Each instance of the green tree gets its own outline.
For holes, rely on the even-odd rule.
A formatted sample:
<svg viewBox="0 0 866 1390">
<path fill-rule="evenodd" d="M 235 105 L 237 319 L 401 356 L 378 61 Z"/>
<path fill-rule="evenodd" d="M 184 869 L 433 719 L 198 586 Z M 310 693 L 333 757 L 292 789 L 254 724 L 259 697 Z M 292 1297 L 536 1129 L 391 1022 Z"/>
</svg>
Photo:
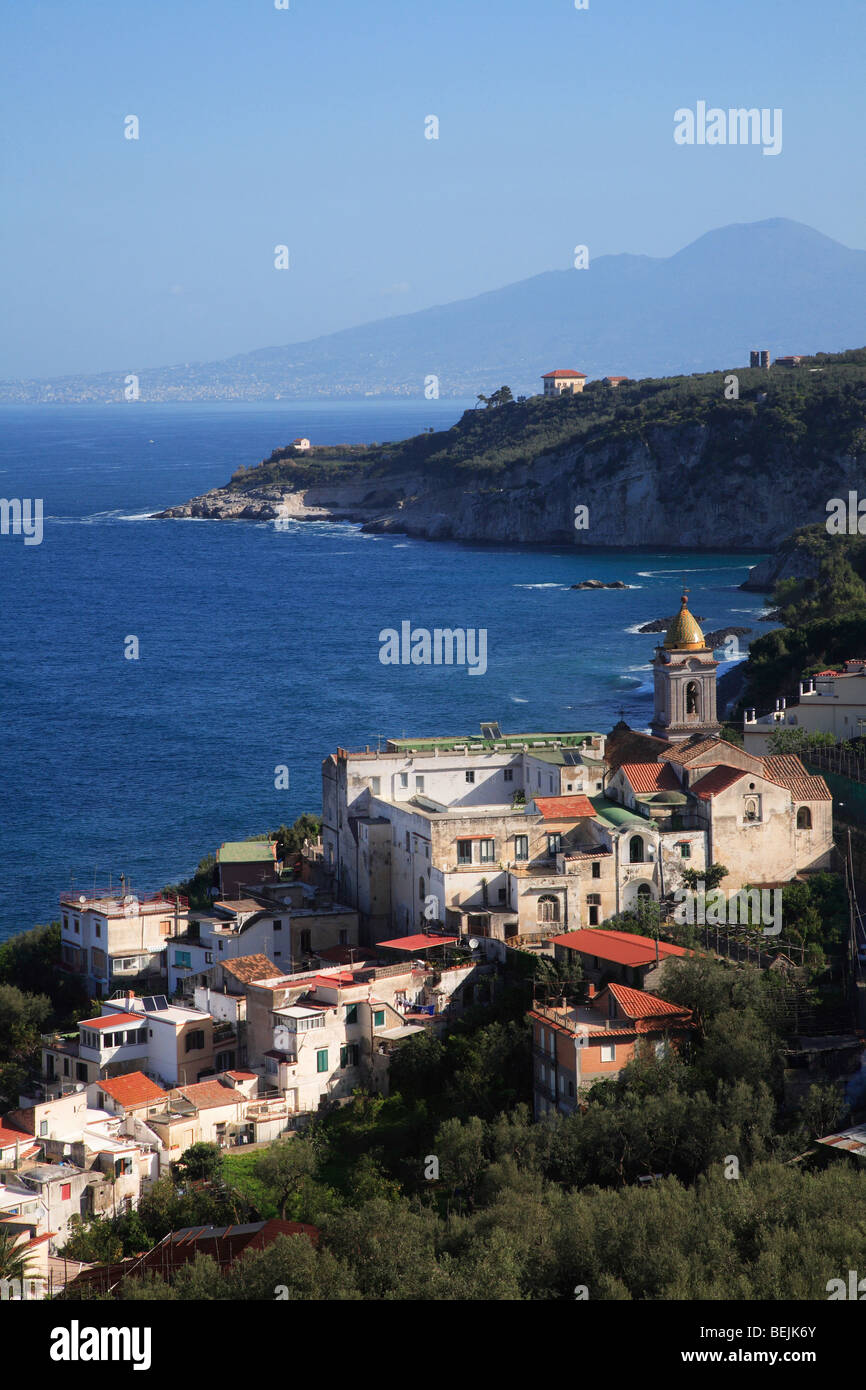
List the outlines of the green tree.
<svg viewBox="0 0 866 1390">
<path fill-rule="evenodd" d="M 290 1198 L 299 1194 L 304 1179 L 310 1178 L 315 1174 L 318 1164 L 315 1148 L 310 1140 L 303 1136 L 275 1140 L 264 1152 L 255 1164 L 254 1174 L 272 1194 L 281 1216 L 284 1220 Z"/>
<path fill-rule="evenodd" d="M 223 1176 L 224 1158 L 219 1146 L 213 1143 L 198 1142 L 185 1150 L 175 1165 L 177 1179 L 183 1181 L 198 1181 L 219 1182 Z"/>
</svg>

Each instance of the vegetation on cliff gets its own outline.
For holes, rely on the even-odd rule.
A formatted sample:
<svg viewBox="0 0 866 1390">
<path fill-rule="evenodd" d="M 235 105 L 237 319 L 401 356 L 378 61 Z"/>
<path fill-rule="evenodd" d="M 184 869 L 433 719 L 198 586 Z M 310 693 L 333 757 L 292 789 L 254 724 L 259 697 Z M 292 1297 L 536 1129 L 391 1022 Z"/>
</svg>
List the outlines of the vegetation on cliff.
<svg viewBox="0 0 866 1390">
<path fill-rule="evenodd" d="M 746 691 L 740 706 L 767 709 L 777 697 L 797 699 L 800 677 L 831 668 L 840 669 L 845 659 L 866 658 L 866 535 L 830 535 L 822 524 L 799 529 L 785 547 L 801 551 L 809 563 L 803 567 L 816 571 L 806 578 L 784 580 L 777 585 L 773 598 L 782 626 L 755 640 L 750 646 Z"/>
<path fill-rule="evenodd" d="M 258 467 L 237 469 L 228 488 L 240 493 L 275 485 L 294 490 L 330 483 L 340 484 L 420 473 L 444 484 L 472 477 L 480 481 L 497 478 L 511 468 L 531 465 L 539 456 L 600 443 L 627 447 L 647 439 L 655 428 L 708 427 L 713 436 L 706 462 L 727 470 L 723 486 L 735 487 L 738 467 L 775 477 L 780 459 L 795 456 L 815 468 L 829 455 L 866 453 L 866 348 L 839 354 L 818 354 L 795 369 L 737 369 L 738 399 L 725 398 L 730 376 L 722 372 L 663 378 L 648 378 L 611 388 L 600 381 L 589 382 L 582 394 L 501 402 L 496 409 L 469 410 L 447 431 L 429 431 L 403 441 L 365 446 L 321 447 L 302 455 L 291 446 L 277 449 Z"/>
</svg>

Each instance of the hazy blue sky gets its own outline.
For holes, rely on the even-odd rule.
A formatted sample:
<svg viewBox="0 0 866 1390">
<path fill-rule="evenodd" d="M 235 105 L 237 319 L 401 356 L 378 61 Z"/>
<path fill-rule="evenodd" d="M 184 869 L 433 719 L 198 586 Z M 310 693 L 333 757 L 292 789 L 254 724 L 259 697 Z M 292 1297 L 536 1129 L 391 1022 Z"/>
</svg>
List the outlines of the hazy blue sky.
<svg viewBox="0 0 866 1390">
<path fill-rule="evenodd" d="M 275 10 L 273 0 L 12 0 L 0 21 L 2 257 L 3 377 L 150 366 L 225 356 L 451 300 L 570 264 L 573 245 L 586 242 L 592 256 L 622 251 L 667 255 L 714 226 L 779 216 L 801 220 L 851 246 L 866 247 L 863 135 L 866 124 L 866 3 L 856 0 L 594 0 L 585 12 L 564 0 L 295 0 L 288 11 Z M 702 100 L 712 105 L 783 108 L 783 149 L 777 158 L 754 147 L 682 148 L 673 143 L 674 110 Z M 290 246 L 291 270 L 273 269 L 275 244 Z M 424 119 L 434 113 L 440 120 L 440 139 L 424 139 Z M 140 117 L 140 140 L 124 139 L 124 117 Z"/>
</svg>

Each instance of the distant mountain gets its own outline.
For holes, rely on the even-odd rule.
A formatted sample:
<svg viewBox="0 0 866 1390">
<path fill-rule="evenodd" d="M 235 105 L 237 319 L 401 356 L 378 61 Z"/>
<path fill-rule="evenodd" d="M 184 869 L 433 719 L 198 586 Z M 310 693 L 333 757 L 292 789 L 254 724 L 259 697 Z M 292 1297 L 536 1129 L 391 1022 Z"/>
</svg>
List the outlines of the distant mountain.
<svg viewBox="0 0 866 1390">
<path fill-rule="evenodd" d="M 541 373 L 559 367 L 575 367 L 593 377 L 615 374 L 639 377 L 694 373 L 747 363 L 749 348 L 767 348 L 774 355 L 841 351 L 863 341 L 866 318 L 866 251 L 849 249 L 807 226 L 784 218 L 712 230 L 667 259 L 625 254 L 598 257 L 584 270 L 551 271 L 475 297 L 337 332 L 304 343 L 265 348 L 216 362 L 140 370 L 141 399 L 167 401 L 422 395 L 426 377 L 437 376 L 441 396 L 467 396 L 508 383 L 516 393 L 538 393 Z M 0 401 L 121 400 L 128 367 L 113 373 L 54 380 L 0 383 Z"/>
</svg>

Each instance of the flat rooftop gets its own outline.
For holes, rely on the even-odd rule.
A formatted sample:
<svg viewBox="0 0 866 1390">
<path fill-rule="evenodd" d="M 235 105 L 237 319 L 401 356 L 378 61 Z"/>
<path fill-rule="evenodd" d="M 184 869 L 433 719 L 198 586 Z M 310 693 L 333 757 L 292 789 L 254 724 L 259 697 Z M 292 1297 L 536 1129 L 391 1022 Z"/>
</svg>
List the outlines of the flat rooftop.
<svg viewBox="0 0 866 1390">
<path fill-rule="evenodd" d="M 445 736 L 441 737 L 387 739 L 386 752 L 457 751 L 463 751 L 464 747 L 470 753 L 486 753 L 502 751 L 520 751 L 525 743 L 531 752 L 534 744 L 539 747 L 552 747 L 558 744 L 564 747 L 579 747 L 588 740 L 603 738 L 600 733 L 591 731 L 541 732 L 505 734 L 495 739 L 485 739 L 478 735 Z"/>
</svg>

